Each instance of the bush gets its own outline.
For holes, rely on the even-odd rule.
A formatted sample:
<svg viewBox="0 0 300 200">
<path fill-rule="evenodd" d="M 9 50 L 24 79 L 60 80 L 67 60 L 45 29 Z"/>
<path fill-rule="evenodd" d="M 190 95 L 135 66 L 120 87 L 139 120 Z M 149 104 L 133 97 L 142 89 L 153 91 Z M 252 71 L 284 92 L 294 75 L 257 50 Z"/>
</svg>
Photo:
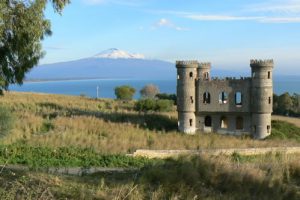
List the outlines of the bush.
<svg viewBox="0 0 300 200">
<path fill-rule="evenodd" d="M 126 100 L 131 100 L 133 97 L 136 91 L 133 87 L 127 85 L 123 85 L 123 86 L 116 87 L 115 90 L 115 94 L 117 99 Z"/>
<path fill-rule="evenodd" d="M 140 91 L 141 97 L 144 98 L 155 98 L 156 96 L 159 92 L 159 91 L 158 87 L 152 84 L 151 84 L 144 86 Z"/>
<path fill-rule="evenodd" d="M 138 101 L 137 101 L 135 105 L 135 110 L 138 111 L 145 111 L 143 112 L 150 111 L 157 111 L 162 112 L 171 111 L 173 106 L 173 101 L 169 100 L 164 100 L 146 99 L 142 99 Z"/>
<path fill-rule="evenodd" d="M 11 112 L 7 107 L 1 106 L 0 107 L 0 137 L 3 137 L 7 135 L 10 131 L 12 127 L 13 123 L 13 118 Z"/>
<path fill-rule="evenodd" d="M 156 95 L 156 98 L 161 99 L 168 100 L 172 100 L 176 106 L 177 104 L 177 98 L 176 94 L 170 94 L 164 93 L 160 93 Z"/>
</svg>

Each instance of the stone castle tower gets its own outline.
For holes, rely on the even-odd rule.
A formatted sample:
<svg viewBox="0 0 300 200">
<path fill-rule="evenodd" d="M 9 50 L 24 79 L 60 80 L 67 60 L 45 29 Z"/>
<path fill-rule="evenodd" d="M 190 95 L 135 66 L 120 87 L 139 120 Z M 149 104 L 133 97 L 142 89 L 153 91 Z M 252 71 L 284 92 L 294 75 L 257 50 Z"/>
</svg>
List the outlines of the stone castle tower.
<svg viewBox="0 0 300 200">
<path fill-rule="evenodd" d="M 199 63 L 196 61 L 176 61 L 177 75 L 177 97 L 178 127 L 179 131 L 190 134 L 194 134 L 198 130 L 205 132 L 217 132 L 223 134 L 233 134 L 237 135 L 246 134 L 250 134 L 255 138 L 262 139 L 271 134 L 271 122 L 273 87 L 272 75 L 273 65 L 273 60 L 251 60 L 250 64 L 252 71 L 251 77 L 243 77 L 239 79 L 227 77 L 223 79 L 217 78 L 211 78 L 210 73 L 211 63 Z"/>
</svg>

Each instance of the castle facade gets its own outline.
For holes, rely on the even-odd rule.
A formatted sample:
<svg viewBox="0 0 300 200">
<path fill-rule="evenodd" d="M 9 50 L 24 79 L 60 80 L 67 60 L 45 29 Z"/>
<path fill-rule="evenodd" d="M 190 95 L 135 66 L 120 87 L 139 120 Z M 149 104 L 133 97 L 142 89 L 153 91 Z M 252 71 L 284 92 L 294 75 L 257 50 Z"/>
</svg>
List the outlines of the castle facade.
<svg viewBox="0 0 300 200">
<path fill-rule="evenodd" d="M 189 134 L 193 134 L 198 130 L 202 132 L 215 132 L 223 134 L 231 134 L 236 135 L 249 134 L 258 139 L 262 139 L 271 134 L 271 116 L 273 105 L 273 82 L 272 80 L 273 60 L 250 60 L 251 77 L 243 77 L 238 79 L 234 78 L 212 78 L 210 73 L 211 63 L 200 63 L 196 61 L 176 61 L 177 75 L 177 97 L 178 127 L 179 131 Z"/>
</svg>

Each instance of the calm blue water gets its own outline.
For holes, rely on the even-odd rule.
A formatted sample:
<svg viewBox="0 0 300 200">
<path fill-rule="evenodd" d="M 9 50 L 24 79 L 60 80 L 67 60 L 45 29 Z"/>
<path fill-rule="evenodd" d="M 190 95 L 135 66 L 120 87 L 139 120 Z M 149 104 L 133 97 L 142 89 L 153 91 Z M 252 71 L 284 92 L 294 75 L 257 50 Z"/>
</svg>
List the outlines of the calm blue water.
<svg viewBox="0 0 300 200">
<path fill-rule="evenodd" d="M 90 97 L 96 97 L 97 93 L 97 85 L 99 88 L 99 98 L 115 98 L 114 92 L 114 88 L 121 85 L 129 85 L 135 88 L 137 92 L 136 93 L 135 98 L 139 98 L 139 90 L 143 87 L 148 84 L 154 84 L 158 86 L 161 92 L 166 93 L 176 93 L 176 80 L 125 80 L 105 79 L 107 80 L 99 79 L 93 80 L 80 80 L 60 81 L 38 82 L 26 82 L 21 86 L 13 85 L 8 88 L 12 91 L 21 91 L 30 92 L 47 93 L 56 94 L 77 95 L 81 95 L 83 94 Z M 294 93 L 300 94 L 300 80 L 294 80 L 292 81 L 274 81 L 274 92 L 277 94 L 281 94 L 285 92 Z"/>
</svg>

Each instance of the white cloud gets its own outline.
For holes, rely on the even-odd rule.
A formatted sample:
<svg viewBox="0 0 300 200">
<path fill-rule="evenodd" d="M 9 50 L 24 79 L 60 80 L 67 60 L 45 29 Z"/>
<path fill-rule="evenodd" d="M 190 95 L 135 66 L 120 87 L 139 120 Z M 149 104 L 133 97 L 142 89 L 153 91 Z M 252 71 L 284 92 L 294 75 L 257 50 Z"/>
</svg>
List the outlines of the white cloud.
<svg viewBox="0 0 300 200">
<path fill-rule="evenodd" d="M 155 27 L 165 27 L 177 30 L 178 31 L 185 31 L 189 30 L 189 29 L 178 26 L 174 24 L 174 23 L 167 19 L 163 18 L 162 18 L 156 23 Z"/>
<path fill-rule="evenodd" d="M 183 17 L 195 20 L 204 21 L 231 21 L 248 20 L 259 20 L 263 18 L 264 17 L 259 17 L 243 16 L 239 16 L 221 15 L 210 15 L 192 14 L 188 14 Z"/>
<path fill-rule="evenodd" d="M 128 6 L 139 6 L 141 2 L 137 0 L 81 0 L 85 3 L 89 5 L 93 5 L 110 4 L 114 4 Z"/>
<path fill-rule="evenodd" d="M 259 12 L 267 12 L 283 14 L 291 14 L 300 13 L 300 0 L 269 0 L 269 1 L 262 3 L 251 5 L 248 6 L 248 10 L 250 11 Z"/>
</svg>

